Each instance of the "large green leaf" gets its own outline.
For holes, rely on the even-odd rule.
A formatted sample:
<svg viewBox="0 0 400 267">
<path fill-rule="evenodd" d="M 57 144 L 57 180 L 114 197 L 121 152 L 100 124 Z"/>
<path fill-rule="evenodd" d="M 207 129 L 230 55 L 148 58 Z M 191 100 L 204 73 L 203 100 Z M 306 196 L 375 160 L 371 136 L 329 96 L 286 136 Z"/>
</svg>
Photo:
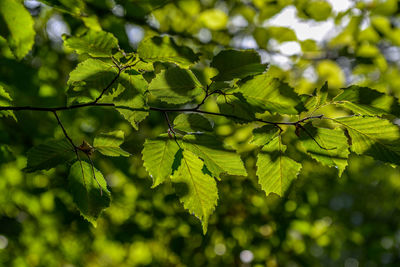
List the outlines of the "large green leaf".
<svg viewBox="0 0 400 267">
<path fill-rule="evenodd" d="M 131 154 L 127 152 L 120 148 L 120 146 L 124 141 L 124 132 L 120 130 L 116 130 L 118 131 L 114 131 L 106 133 L 102 133 L 96 136 L 93 144 L 95 149 L 104 155 L 109 156 L 120 156 L 129 157 Z"/>
<path fill-rule="evenodd" d="M 341 129 L 316 128 L 311 125 L 304 126 L 306 130 L 315 140 L 314 140 L 303 131 L 305 130 L 301 130 L 300 138 L 304 147 L 309 155 L 314 159 L 323 164 L 332 167 L 336 167 L 339 172 L 339 176 L 341 176 L 347 165 L 347 160 L 349 153 L 349 147 L 347 139 L 344 133 Z"/>
<path fill-rule="evenodd" d="M 257 76 L 243 83 L 240 87 L 240 91 L 246 99 L 253 101 L 257 101 L 261 107 L 267 110 L 272 112 L 276 112 L 286 114 L 297 114 L 305 109 L 302 103 L 300 98 L 288 84 L 284 83 L 277 79 L 273 77 L 268 73 L 266 73 Z"/>
<path fill-rule="evenodd" d="M 214 57 L 211 63 L 211 67 L 215 68 L 219 71 L 218 75 L 211 79 L 218 81 L 226 81 L 231 80 L 237 78 L 243 78 L 252 75 L 260 74 L 266 70 L 267 64 L 260 64 L 261 60 L 259 55 L 256 51 L 252 50 L 224 50 Z"/>
<path fill-rule="evenodd" d="M 0 106 L 12 106 L 12 99 L 8 92 L 0 85 Z M 0 117 L 6 117 L 8 116 L 13 118 L 17 121 L 13 111 L 7 110 L 3 110 L 1 111 L 0 112 Z"/>
<path fill-rule="evenodd" d="M 400 138 L 399 127 L 382 118 L 376 117 L 369 117 L 353 116 L 351 117 L 345 117 L 333 119 L 336 122 L 345 127 L 351 139 L 351 150 L 358 154 L 365 154 L 381 161 L 398 165 L 400 164 Z"/>
<path fill-rule="evenodd" d="M 102 31 L 97 31 L 89 30 L 86 34 L 82 36 L 64 37 L 64 45 L 69 48 L 75 50 L 79 54 L 86 53 L 93 57 L 108 57 L 112 55 L 112 49 L 118 49 L 118 40 L 110 33 Z"/>
<path fill-rule="evenodd" d="M 39 145 L 32 148 L 27 152 L 27 165 L 24 169 L 24 171 L 29 172 L 33 172 L 39 170 L 48 170 L 57 166 L 57 165 L 65 163 L 71 160 L 76 156 L 71 144 L 66 140 L 54 140 Z"/>
<path fill-rule="evenodd" d="M 390 96 L 371 89 L 367 87 L 362 87 L 354 85 L 347 88 L 344 88 L 340 94 L 333 99 L 334 103 L 338 106 L 346 108 L 352 111 L 358 115 L 380 115 L 387 114 L 390 110 L 391 106 L 397 104 L 394 98 Z"/>
<path fill-rule="evenodd" d="M 261 188 L 265 191 L 268 196 L 271 193 L 275 193 L 281 196 L 285 193 L 293 181 L 299 173 L 302 165 L 284 155 L 286 148 L 286 146 L 281 143 L 281 136 L 277 136 L 266 145 L 263 148 L 259 153 L 257 157 L 257 174 Z"/>
<path fill-rule="evenodd" d="M 199 114 L 184 114 L 182 113 L 177 116 L 174 120 L 173 125 L 174 123 L 174 129 L 176 130 L 180 130 L 186 132 L 207 132 L 212 131 L 212 126 L 209 120 L 203 116 Z"/>
<path fill-rule="evenodd" d="M 111 199 L 111 194 L 107 188 L 107 184 L 102 174 L 102 173 L 85 161 L 76 161 L 71 167 L 68 179 L 69 185 L 69 189 L 73 197 L 73 200 L 79 210 L 81 215 L 95 227 L 97 225 L 96 221 L 102 211 L 110 205 Z"/>
<path fill-rule="evenodd" d="M 170 68 L 166 70 L 163 70 L 159 73 L 156 76 L 149 85 L 149 91 L 160 100 L 167 103 L 176 104 L 181 104 L 193 101 L 194 97 L 198 95 L 202 92 L 201 87 L 202 87 L 201 83 L 197 80 L 196 76 L 189 70 L 182 69 L 178 68 Z"/>
<path fill-rule="evenodd" d="M 221 113 L 225 114 L 228 116 L 234 116 L 230 118 L 239 123 L 245 123 L 250 121 L 254 121 L 256 117 L 255 114 L 263 111 L 263 109 L 259 108 L 260 105 L 254 101 L 252 104 L 243 97 L 241 93 L 232 93 L 234 94 L 221 95 L 217 97 L 217 102 Z M 235 117 L 241 118 L 237 120 Z"/>
<path fill-rule="evenodd" d="M 29 12 L 25 8 L 23 4 L 19 1 L 13 0 L 1 0 L 0 3 L 0 34 L 6 39 L 11 50 L 17 59 L 22 59 L 31 49 L 34 43 L 35 32 L 34 29 L 34 22 Z"/>
<path fill-rule="evenodd" d="M 186 135 L 183 140 L 185 149 L 189 150 L 204 160 L 205 165 L 210 172 L 217 177 L 219 177 L 221 173 L 226 173 L 232 175 L 241 175 L 246 176 L 247 174 L 246 170 L 240 157 L 235 151 L 224 148 L 223 144 L 216 139 L 215 136 L 204 134 L 199 135 Z"/>
<path fill-rule="evenodd" d="M 154 139 L 148 139 L 145 141 L 142 153 L 143 157 L 143 164 L 153 179 L 153 188 L 164 182 L 173 172 L 173 164 L 177 153 L 179 148 L 176 142 L 167 135 L 162 135 Z"/>
<path fill-rule="evenodd" d="M 213 177 L 210 176 L 202 171 L 204 163 L 196 155 L 189 151 L 185 150 L 184 149 L 180 165 L 171 178 L 173 182 L 178 184 L 179 189 L 180 199 L 186 209 L 191 213 L 201 220 L 203 227 L 203 232 L 206 233 L 208 225 L 208 220 L 216 206 L 218 198 L 218 194 L 216 182 Z"/>
<path fill-rule="evenodd" d="M 68 96 L 70 96 L 69 102 L 77 101 L 78 102 L 83 102 L 92 100 L 99 96 L 102 90 L 107 87 L 116 76 L 118 71 L 112 63 L 107 63 L 103 61 L 96 59 L 90 58 L 78 64 L 78 66 L 70 73 L 68 83 L 70 87 L 67 92 Z M 117 83 L 114 83 L 110 89 L 109 87 L 109 93 L 117 87 Z"/>
<path fill-rule="evenodd" d="M 146 90 L 148 85 L 145 79 L 140 75 L 129 75 L 126 73 L 122 73 L 119 80 L 119 89 L 116 91 L 122 91 L 122 93 L 112 100 L 115 105 L 117 110 L 126 120 L 130 122 L 133 127 L 137 130 L 138 128 L 138 124 L 142 121 L 148 116 L 148 112 L 147 99 L 145 95 Z"/>
<path fill-rule="evenodd" d="M 143 40 L 139 45 L 138 49 L 138 53 L 141 59 L 146 61 L 157 62 L 169 62 L 174 63 L 184 68 L 188 68 L 189 67 L 199 60 L 198 56 L 189 48 L 184 46 L 178 46 L 173 40 L 173 39 L 167 36 L 162 37 L 154 37 Z"/>
</svg>

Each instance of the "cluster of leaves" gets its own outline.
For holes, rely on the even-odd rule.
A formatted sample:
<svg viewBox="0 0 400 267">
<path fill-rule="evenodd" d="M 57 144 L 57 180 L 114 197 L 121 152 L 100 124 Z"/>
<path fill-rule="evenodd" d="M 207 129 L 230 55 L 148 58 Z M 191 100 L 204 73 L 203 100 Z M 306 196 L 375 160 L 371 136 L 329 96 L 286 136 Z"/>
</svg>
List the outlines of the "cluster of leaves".
<svg viewBox="0 0 400 267">
<path fill-rule="evenodd" d="M 136 53 L 128 53 L 119 48 L 117 39 L 111 33 L 89 30 L 81 36 L 64 37 L 64 46 L 78 53 L 83 60 L 69 75 L 67 95 L 69 104 L 65 109 L 79 108 L 92 105 L 109 106 L 115 109 L 137 130 L 150 111 L 164 113 L 169 127 L 170 135 L 164 134 L 145 142 L 142 154 L 145 167 L 153 179 L 153 188 L 167 180 L 173 181 L 183 206 L 202 221 L 204 233 L 207 231 L 208 219 L 216 207 L 218 199 L 217 181 L 221 180 L 222 174 L 247 176 L 247 172 L 239 154 L 226 146 L 213 131 L 214 122 L 209 117 L 214 115 L 247 124 L 254 129 L 251 143 L 260 147 L 257 158 L 257 174 L 261 187 L 267 195 L 271 193 L 283 195 L 300 172 L 302 164 L 286 154 L 285 136 L 297 134 L 301 145 L 297 148 L 324 165 L 337 168 L 340 177 L 346 167 L 350 150 L 358 154 L 365 154 L 387 163 L 400 165 L 400 135 L 398 127 L 390 122 L 397 114 L 399 102 L 396 98 L 365 87 L 353 86 L 342 89 L 337 96 L 330 96 L 327 84 L 310 95 L 301 95 L 289 85 L 274 77 L 265 64 L 261 64 L 259 54 L 253 50 L 223 50 L 213 57 L 207 71 L 201 71 L 194 66 L 200 57 L 188 47 L 179 45 L 169 36 L 155 36 L 146 38 L 140 43 Z M 31 149 L 28 153 L 27 171 L 47 170 L 60 164 L 72 161 L 69 176 L 69 186 L 75 202 L 83 217 L 94 224 L 103 209 L 110 205 L 111 196 L 102 173 L 94 167 L 90 157 L 93 149 L 90 145 L 77 147 L 66 140 L 58 140 L 42 144 Z M 123 132 L 118 130 L 101 134 L 94 138 L 93 148 L 106 156 L 129 156 L 129 153 L 119 148 L 125 138 Z M 331 117 L 320 110 L 329 105 L 352 112 L 351 116 Z M 216 103 L 216 108 L 212 111 L 200 109 L 207 101 Z M 183 112 L 171 123 L 167 115 L 173 112 Z M 80 159 L 78 152 L 82 152 L 88 156 L 90 164 Z M 1 94 L 5 102 L 12 99 L 3 88 Z M 9 109 L 3 107 L 3 115 L 14 116 Z M 190 108 L 179 108 L 184 104 Z M 151 106 L 153 102 L 161 107 Z M 48 109 L 55 112 L 58 108 Z"/>
</svg>

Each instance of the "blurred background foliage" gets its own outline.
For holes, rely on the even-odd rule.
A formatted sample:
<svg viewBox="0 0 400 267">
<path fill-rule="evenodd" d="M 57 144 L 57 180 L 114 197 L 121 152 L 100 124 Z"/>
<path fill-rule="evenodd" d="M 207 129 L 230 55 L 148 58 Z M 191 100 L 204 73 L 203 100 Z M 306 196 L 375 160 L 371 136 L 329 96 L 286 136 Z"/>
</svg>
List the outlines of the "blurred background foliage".
<svg viewBox="0 0 400 267">
<path fill-rule="evenodd" d="M 323 167 L 297 150 L 289 151 L 292 157 L 303 161 L 303 170 L 285 197 L 265 196 L 255 178 L 255 146 L 248 144 L 251 137 L 251 128 L 233 123 L 223 118 L 216 119 L 216 131 L 227 143 L 241 152 L 249 173 L 248 177 L 225 176 L 218 184 L 219 204 L 211 217 L 207 234 L 203 236 L 200 223 L 183 209 L 170 183 L 151 189 L 152 182 L 144 168 L 140 153 L 145 139 L 166 132 L 167 127 L 161 114 L 153 113 L 142 123 L 139 131 L 135 131 L 119 115 L 100 108 L 64 111 L 60 116 L 74 140 L 91 140 L 96 133 L 117 129 L 124 130 L 126 138 L 123 148 L 133 155 L 129 158 L 105 159 L 97 155 L 93 161 L 105 176 L 113 196 L 112 204 L 99 219 L 96 229 L 79 215 L 67 190 L 67 168 L 62 166 L 49 171 L 27 174 L 20 171 L 26 164 L 26 151 L 33 146 L 55 138 L 62 139 L 63 135 L 51 114 L 26 111 L 16 113 L 18 124 L 11 118 L 1 118 L 0 130 L 0 266 L 240 266 L 398 266 L 400 259 L 400 175 L 398 170 L 365 157 L 351 157 L 348 168 L 340 179 L 336 178 L 337 170 Z M 62 34 L 75 35 L 88 29 L 109 31 L 114 34 L 125 51 L 133 51 L 144 37 L 168 33 L 179 43 L 189 46 L 202 55 L 202 60 L 196 67 L 207 74 L 207 59 L 225 47 L 256 49 L 275 75 L 290 83 L 298 93 L 310 93 L 327 80 L 333 96 L 339 88 L 352 84 L 367 86 L 400 98 L 400 6 L 397 0 L 342 1 L 304 0 L 54 0 L 41 1 L 28 0 L 23 3 L 34 19 L 36 35 L 34 49 L 21 61 L 15 60 L 4 39 L 0 39 L 0 83 L 12 96 L 16 105 L 51 106 L 65 104 L 66 83 L 69 73 L 81 59 L 64 48 Z M 298 145 L 297 137 L 293 133 L 285 142 Z"/>
</svg>

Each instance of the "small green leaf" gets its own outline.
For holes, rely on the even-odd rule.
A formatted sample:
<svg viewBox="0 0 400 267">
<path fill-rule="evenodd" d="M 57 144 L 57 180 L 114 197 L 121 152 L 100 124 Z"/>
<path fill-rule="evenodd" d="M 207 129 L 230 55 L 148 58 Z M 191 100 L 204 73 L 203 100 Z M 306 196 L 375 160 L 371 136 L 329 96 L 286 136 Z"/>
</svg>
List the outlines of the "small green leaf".
<svg viewBox="0 0 400 267">
<path fill-rule="evenodd" d="M 55 140 L 45 143 L 41 144 L 30 149 L 27 153 L 27 165 L 24 169 L 24 171 L 29 172 L 33 172 L 39 170 L 48 170 L 57 166 L 57 165 L 66 163 L 71 160 L 76 156 L 71 144 L 66 140 Z"/>
<path fill-rule="evenodd" d="M 243 83 L 240 87 L 240 91 L 246 99 L 259 103 L 259 106 L 271 112 L 274 112 L 286 114 L 297 114 L 305 109 L 299 96 L 295 92 L 288 84 L 284 83 L 277 79 L 273 77 L 268 73 L 266 73 L 257 76 Z"/>
<path fill-rule="evenodd" d="M 276 126 L 272 125 L 264 125 L 263 127 L 257 128 L 253 130 L 253 137 L 250 143 L 255 145 L 262 146 L 266 145 L 269 142 L 279 133 L 279 129 Z"/>
<path fill-rule="evenodd" d="M 107 87 L 116 76 L 118 71 L 113 64 L 107 63 L 101 60 L 90 58 L 78 64 L 78 66 L 70 73 L 68 83 L 70 87 L 67 92 L 67 95 L 70 97 L 69 100 L 70 103 L 74 101 L 82 102 L 86 102 L 94 99 L 99 96 L 102 90 Z M 114 83 L 110 89 L 109 87 L 109 93 L 117 87 L 117 83 Z"/>
<path fill-rule="evenodd" d="M 209 120 L 203 116 L 199 114 L 179 114 L 175 119 L 173 125 L 174 123 L 174 129 L 176 130 L 180 130 L 186 132 L 208 132 L 213 130 L 213 128 Z"/>
<path fill-rule="evenodd" d="M 216 9 L 210 9 L 202 12 L 199 17 L 201 22 L 205 25 L 204 26 L 212 30 L 220 30 L 225 29 L 229 18 L 226 13 L 220 10 Z"/>
<path fill-rule="evenodd" d="M 145 141 L 142 153 L 143 157 L 143 164 L 153 179 L 153 188 L 164 182 L 173 172 L 173 165 L 175 158 L 176 153 L 178 152 L 179 148 L 175 140 L 170 138 L 166 135 L 162 135 L 154 139 L 148 139 Z"/>
<path fill-rule="evenodd" d="M 213 177 L 210 176 L 202 171 L 204 163 L 196 155 L 189 151 L 184 150 L 180 165 L 170 179 L 179 186 L 182 192 L 180 192 L 180 200 L 188 211 L 193 214 L 202 221 L 203 231 L 206 234 L 208 225 L 208 219 L 214 210 L 218 199 L 218 192 L 216 182 Z"/>
<path fill-rule="evenodd" d="M 190 48 L 182 46 L 178 46 L 173 40 L 173 39 L 167 36 L 163 37 L 154 37 L 143 40 L 139 45 L 138 49 L 138 53 L 141 59 L 151 62 L 169 62 L 174 63 L 184 68 L 188 68 L 200 59 L 198 57 Z"/>
<path fill-rule="evenodd" d="M 267 64 L 260 64 L 261 60 L 259 55 L 256 51 L 252 50 L 224 50 L 214 57 L 211 63 L 211 67 L 216 68 L 220 73 L 212 79 L 216 81 L 228 81 L 237 78 L 242 78 L 253 75 L 260 74 L 266 70 Z"/>
<path fill-rule="evenodd" d="M 69 189 L 73 197 L 73 200 L 79 210 L 81 215 L 95 227 L 97 226 L 96 220 L 104 209 L 110 206 L 111 198 L 111 194 L 107 188 L 107 184 L 102 174 L 102 173 L 85 161 L 76 161 L 71 167 L 68 178 L 69 184 Z"/>
<path fill-rule="evenodd" d="M 300 137 L 303 146 L 306 150 L 309 155 L 314 159 L 323 164 L 332 167 L 336 167 L 339 171 L 339 176 L 341 176 L 347 165 L 348 156 L 350 152 L 348 142 L 346 137 L 342 130 L 338 129 L 316 128 L 310 124 L 304 126 L 307 131 L 315 140 L 314 140 L 309 136 L 302 130 L 300 130 Z M 322 146 L 323 148 L 319 147 Z"/>
<path fill-rule="evenodd" d="M 1 29 L 0 34 L 6 39 L 11 50 L 17 59 L 22 59 L 31 49 L 34 43 L 35 32 L 34 29 L 34 22 L 29 12 L 20 1 L 12 0 L 0 0 L 0 21 Z"/>
<path fill-rule="evenodd" d="M 343 126 L 348 132 L 349 137 L 350 135 L 351 148 L 355 153 L 368 155 L 378 160 L 389 163 L 400 165 L 400 138 L 399 127 L 390 123 L 389 121 L 376 117 L 369 117 L 354 116 L 350 117 L 345 117 L 333 119 L 333 121 Z"/>
<path fill-rule="evenodd" d="M 120 156 L 129 157 L 130 153 L 127 152 L 120 148 L 120 146 L 124 141 L 124 132 L 120 130 L 116 130 L 118 131 L 114 131 L 106 133 L 102 133 L 96 136 L 93 144 L 95 149 L 104 155 L 109 156 Z"/>
<path fill-rule="evenodd" d="M 311 1 L 307 4 L 306 11 L 309 16 L 313 19 L 317 21 L 323 21 L 327 19 L 330 16 L 332 8 L 328 2 L 320 0 L 316 0 L 318 1 Z"/>
<path fill-rule="evenodd" d="M 257 157 L 257 175 L 259 179 L 259 183 L 266 194 L 275 193 L 281 196 L 285 193 L 293 181 L 298 175 L 301 169 L 302 165 L 284 155 L 286 148 L 286 146 L 281 143 L 281 136 L 277 136 L 266 145 L 263 148 L 259 153 Z"/>
<path fill-rule="evenodd" d="M 232 175 L 241 175 L 246 176 L 247 174 L 246 170 L 242 161 L 239 155 L 235 151 L 224 148 L 223 144 L 217 140 L 214 136 L 210 135 L 203 134 L 201 135 L 188 135 L 184 136 L 184 145 L 185 149 L 189 150 L 204 160 L 205 165 L 212 174 L 219 178 L 220 174 L 224 173 Z"/>
<path fill-rule="evenodd" d="M 142 121 L 148 116 L 148 112 L 147 99 L 145 95 L 145 90 L 147 89 L 148 85 L 145 79 L 140 75 L 129 75 L 123 72 L 120 77 L 119 84 L 120 90 L 116 91 L 124 91 L 119 95 L 113 100 L 113 101 L 117 110 L 126 120 L 130 122 L 133 128 L 138 129 L 138 124 Z"/>
<path fill-rule="evenodd" d="M 8 92 L 0 85 L 0 106 L 12 106 L 12 99 Z M 0 117 L 6 117 L 8 116 L 14 118 L 15 121 L 17 121 L 17 119 L 15 116 L 14 112 L 9 110 L 2 110 L 4 111 L 0 111 Z"/>
<path fill-rule="evenodd" d="M 79 54 L 86 53 L 93 57 L 108 57 L 112 55 L 112 49 L 118 49 L 118 40 L 110 33 L 102 31 L 97 31 L 89 30 L 85 35 L 81 36 L 68 37 L 64 37 L 64 45 L 69 48 L 75 50 Z"/>
<path fill-rule="evenodd" d="M 193 101 L 194 97 L 198 96 L 202 92 L 201 87 L 202 87 L 201 83 L 197 80 L 196 76 L 189 70 L 182 69 L 178 68 L 170 68 L 166 70 L 163 70 L 159 73 L 156 76 L 149 85 L 149 89 L 150 93 L 157 97 L 161 101 L 172 104 L 181 104 Z"/>
</svg>

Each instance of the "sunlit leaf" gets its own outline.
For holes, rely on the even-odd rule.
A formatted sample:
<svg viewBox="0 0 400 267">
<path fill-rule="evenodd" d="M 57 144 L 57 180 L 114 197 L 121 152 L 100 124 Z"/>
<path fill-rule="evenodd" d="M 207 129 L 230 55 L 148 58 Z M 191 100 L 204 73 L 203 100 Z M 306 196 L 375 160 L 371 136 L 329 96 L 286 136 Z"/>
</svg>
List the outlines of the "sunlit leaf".
<svg viewBox="0 0 400 267">
<path fill-rule="evenodd" d="M 270 141 L 277 135 L 279 131 L 277 127 L 273 125 L 264 125 L 264 126 L 257 128 L 256 127 L 253 131 L 253 136 L 251 141 L 249 142 L 252 144 L 260 146 L 264 146 L 265 145 Z"/>
<path fill-rule="evenodd" d="M 142 152 L 143 158 L 143 164 L 153 179 L 153 188 L 164 182 L 172 174 L 173 170 L 173 164 L 175 160 L 175 157 L 179 149 L 179 148 L 175 140 L 168 137 L 168 135 L 162 135 L 154 139 L 147 139 L 144 144 Z"/>
<path fill-rule="evenodd" d="M 286 146 L 281 143 L 281 136 L 277 136 L 266 145 L 263 148 L 259 153 L 257 157 L 257 176 L 262 189 L 269 195 L 271 193 L 275 193 L 281 196 L 285 193 L 293 181 L 298 175 L 302 166 L 302 165 L 285 155 Z"/>
<path fill-rule="evenodd" d="M 180 165 L 171 178 L 171 179 L 179 189 L 178 193 L 180 196 L 180 200 L 187 210 L 201 220 L 203 227 L 203 232 L 207 233 L 208 221 L 209 217 L 214 210 L 218 199 L 218 194 L 216 182 L 213 177 L 210 176 L 202 171 L 204 163 L 196 155 L 189 151 L 185 150 L 184 149 Z"/>
<path fill-rule="evenodd" d="M 203 116 L 199 114 L 179 114 L 175 119 L 173 125 L 174 123 L 174 129 L 175 129 L 187 132 L 203 132 L 212 131 L 212 126 L 209 120 Z"/>
<path fill-rule="evenodd" d="M 0 106 L 12 106 L 12 99 L 8 92 L 0 85 Z M 15 116 L 14 112 L 9 110 L 4 110 L 0 111 L 0 117 L 6 117 L 8 116 L 14 118 L 15 121 L 17 121 L 17 119 Z"/>
<path fill-rule="evenodd" d="M 108 57 L 112 55 L 112 50 L 118 48 L 118 40 L 110 33 L 105 32 L 101 31 L 95 31 L 91 30 L 82 36 L 64 37 L 64 45 L 69 48 L 76 51 L 79 55 L 80 54 L 86 53 L 93 57 Z"/>
<path fill-rule="evenodd" d="M 34 27 L 34 22 L 29 12 L 20 1 L 12 0 L 0 0 L 0 22 L 1 28 L 0 35 L 6 39 L 11 50 L 16 58 L 20 60 L 30 51 L 34 43 L 35 34 Z"/>
</svg>

